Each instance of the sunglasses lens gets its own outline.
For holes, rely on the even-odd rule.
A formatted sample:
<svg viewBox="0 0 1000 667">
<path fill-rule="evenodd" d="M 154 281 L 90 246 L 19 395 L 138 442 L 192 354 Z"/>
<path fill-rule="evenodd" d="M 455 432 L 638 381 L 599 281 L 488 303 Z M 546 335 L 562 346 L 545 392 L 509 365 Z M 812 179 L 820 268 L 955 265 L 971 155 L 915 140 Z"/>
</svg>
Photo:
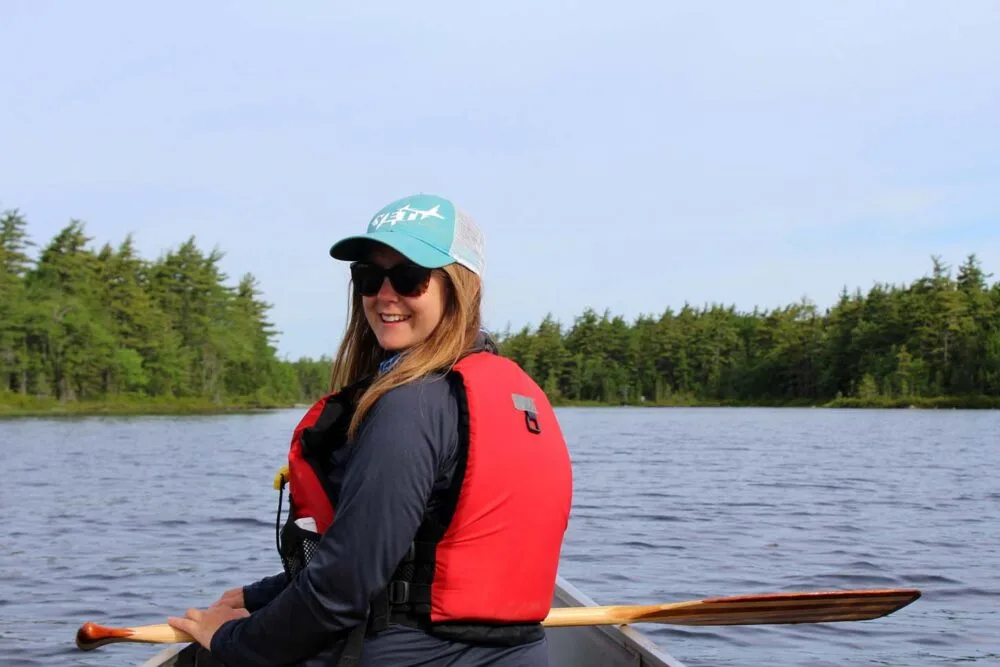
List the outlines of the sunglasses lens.
<svg viewBox="0 0 1000 667">
<path fill-rule="evenodd" d="M 353 282 L 361 295 L 366 296 L 373 296 L 377 294 L 385 278 L 385 271 L 377 266 L 357 263 L 351 266 L 351 273 Z"/>
<path fill-rule="evenodd" d="M 424 292 L 428 286 L 431 270 L 420 266 L 405 264 L 394 267 L 388 273 L 393 288 L 399 295 L 409 297 L 418 296 Z"/>
<path fill-rule="evenodd" d="M 410 264 L 401 264 L 387 270 L 375 265 L 358 262 L 351 266 L 351 275 L 356 288 L 361 295 L 369 297 L 374 296 L 379 292 L 386 277 L 388 277 L 393 288 L 399 295 L 407 297 L 418 296 L 424 292 L 428 286 L 431 273 L 430 269 Z"/>
</svg>

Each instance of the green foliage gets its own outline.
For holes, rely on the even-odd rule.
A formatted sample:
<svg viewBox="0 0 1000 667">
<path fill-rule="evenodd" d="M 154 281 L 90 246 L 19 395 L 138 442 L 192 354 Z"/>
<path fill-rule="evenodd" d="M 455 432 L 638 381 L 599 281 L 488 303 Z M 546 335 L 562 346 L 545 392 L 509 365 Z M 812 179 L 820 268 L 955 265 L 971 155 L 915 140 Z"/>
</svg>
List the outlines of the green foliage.
<svg viewBox="0 0 1000 667">
<path fill-rule="evenodd" d="M 220 251 L 203 252 L 191 238 L 153 262 L 138 257 L 130 235 L 115 249 L 108 243 L 95 252 L 81 220 L 72 220 L 31 260 L 25 218 L 15 209 L 0 214 L 0 411 L 12 412 L 179 411 L 214 408 L 286 405 L 315 400 L 327 390 L 330 360 L 288 362 L 277 359 L 273 340 L 276 334 L 255 277 L 246 273 L 234 288 L 219 268 Z"/>
<path fill-rule="evenodd" d="M 1000 406 L 1000 284 L 989 285 L 976 255 L 969 255 L 953 280 L 948 267 L 937 257 L 933 257 L 930 275 L 903 286 L 876 284 L 867 293 L 842 291 L 836 305 L 822 313 L 808 300 L 770 311 L 738 312 L 715 304 L 698 309 L 688 305 L 676 312 L 669 308 L 658 317 L 643 315 L 630 324 L 606 311 L 601 316 L 589 308 L 567 328 L 549 316 L 537 327 L 497 336 L 503 353 L 518 362 L 553 398 L 567 404 L 614 403 L 744 405 L 956 406 Z"/>
<path fill-rule="evenodd" d="M 537 326 L 497 335 L 502 353 L 518 362 L 555 401 L 563 404 L 752 405 L 829 405 L 877 407 L 1000 407 L 1000 283 L 991 285 L 975 254 L 967 257 L 955 274 L 936 256 L 929 274 L 906 286 L 874 285 L 867 293 L 842 291 L 836 304 L 823 313 L 807 300 L 769 311 L 742 312 L 718 305 L 665 310 L 660 316 L 642 315 L 631 323 L 606 311 L 585 310 L 568 328 L 549 315 Z M 220 267 L 222 252 L 200 250 L 193 237 L 154 261 L 138 258 L 132 238 L 93 250 L 83 222 L 72 219 L 32 260 L 25 216 L 15 209 L 0 212 L 0 413 L 188 411 L 310 403 L 328 390 L 331 359 L 284 361 L 276 358 L 275 330 L 255 276 L 245 273 L 233 287 Z"/>
<path fill-rule="evenodd" d="M 862 378 L 857 391 L 857 397 L 865 401 L 871 401 L 879 397 L 880 393 L 874 377 L 870 373 L 866 373 Z"/>
</svg>

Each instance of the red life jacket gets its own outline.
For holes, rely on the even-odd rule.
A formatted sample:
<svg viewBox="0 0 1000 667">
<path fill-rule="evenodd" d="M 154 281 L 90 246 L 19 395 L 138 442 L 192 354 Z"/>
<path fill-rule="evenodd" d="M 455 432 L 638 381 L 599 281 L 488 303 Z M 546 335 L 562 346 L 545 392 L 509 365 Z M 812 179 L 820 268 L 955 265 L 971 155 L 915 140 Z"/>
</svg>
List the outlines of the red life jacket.
<svg viewBox="0 0 1000 667">
<path fill-rule="evenodd" d="M 373 603 L 368 626 L 377 631 L 392 621 L 416 625 L 436 634 L 463 639 L 517 643 L 541 636 L 540 623 L 550 611 L 563 537 L 568 523 L 572 492 L 571 463 L 566 444 L 550 402 L 535 382 L 515 362 L 489 352 L 477 352 L 464 357 L 448 375 L 459 401 L 460 417 L 458 461 L 453 482 L 440 511 L 425 518 L 410 548 L 385 591 Z M 332 523 L 338 490 L 329 480 L 343 477 L 323 468 L 324 459 L 346 442 L 346 431 L 356 399 L 367 385 L 358 385 L 338 394 L 329 394 L 311 407 L 294 431 L 289 455 L 290 521 L 312 516 L 321 535 Z"/>
</svg>

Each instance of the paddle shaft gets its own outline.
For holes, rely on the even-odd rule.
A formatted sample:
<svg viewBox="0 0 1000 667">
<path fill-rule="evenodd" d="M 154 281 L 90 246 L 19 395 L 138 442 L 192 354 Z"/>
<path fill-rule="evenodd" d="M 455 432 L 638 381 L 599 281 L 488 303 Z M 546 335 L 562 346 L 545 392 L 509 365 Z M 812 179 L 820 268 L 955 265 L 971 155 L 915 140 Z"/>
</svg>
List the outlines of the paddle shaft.
<svg viewBox="0 0 1000 667">
<path fill-rule="evenodd" d="M 143 642 L 148 643 L 188 643 L 194 640 L 188 633 L 177 629 L 167 624 L 155 624 L 157 625 L 140 626 L 136 628 L 132 628 L 133 632 L 127 641 Z"/>
</svg>

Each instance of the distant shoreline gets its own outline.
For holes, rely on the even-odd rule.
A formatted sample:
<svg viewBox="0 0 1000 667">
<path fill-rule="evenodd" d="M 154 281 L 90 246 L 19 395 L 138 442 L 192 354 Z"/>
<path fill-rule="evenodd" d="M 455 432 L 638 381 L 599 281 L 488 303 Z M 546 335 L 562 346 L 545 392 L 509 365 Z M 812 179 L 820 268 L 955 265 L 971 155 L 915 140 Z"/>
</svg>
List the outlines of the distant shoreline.
<svg viewBox="0 0 1000 667">
<path fill-rule="evenodd" d="M 803 399 L 766 401 L 717 400 L 688 398 L 679 398 L 675 400 L 612 403 L 608 402 L 559 400 L 553 402 L 556 407 L 730 407 L 752 408 L 756 407 L 779 408 L 831 408 L 854 409 L 969 409 L 1000 410 L 1000 396 L 973 395 L 969 396 L 908 397 L 841 398 L 811 401 Z"/>
<path fill-rule="evenodd" d="M 309 404 L 288 402 L 266 402 L 254 400 L 231 400 L 218 402 L 202 399 L 172 399 L 89 401 L 62 401 L 19 396 L 16 403 L 0 401 L 0 418 L 36 418 L 78 416 L 164 416 L 249 414 L 285 409 L 308 409 Z M 679 397 L 675 400 L 613 403 L 593 401 L 576 401 L 556 399 L 553 404 L 557 407 L 636 407 L 663 408 L 702 407 L 837 408 L 860 409 L 969 409 L 1000 410 L 1000 396 L 935 397 L 883 398 L 840 398 L 827 401 L 742 401 L 706 400 Z"/>
<path fill-rule="evenodd" d="M 0 399 L 0 419 L 9 418 L 88 416 L 170 416 L 248 414 L 274 410 L 307 407 L 298 403 L 250 400 L 226 400 L 218 402 L 206 399 L 131 399 L 96 401 L 64 401 L 18 396 L 16 402 L 9 401 L 10 394 Z"/>
</svg>

